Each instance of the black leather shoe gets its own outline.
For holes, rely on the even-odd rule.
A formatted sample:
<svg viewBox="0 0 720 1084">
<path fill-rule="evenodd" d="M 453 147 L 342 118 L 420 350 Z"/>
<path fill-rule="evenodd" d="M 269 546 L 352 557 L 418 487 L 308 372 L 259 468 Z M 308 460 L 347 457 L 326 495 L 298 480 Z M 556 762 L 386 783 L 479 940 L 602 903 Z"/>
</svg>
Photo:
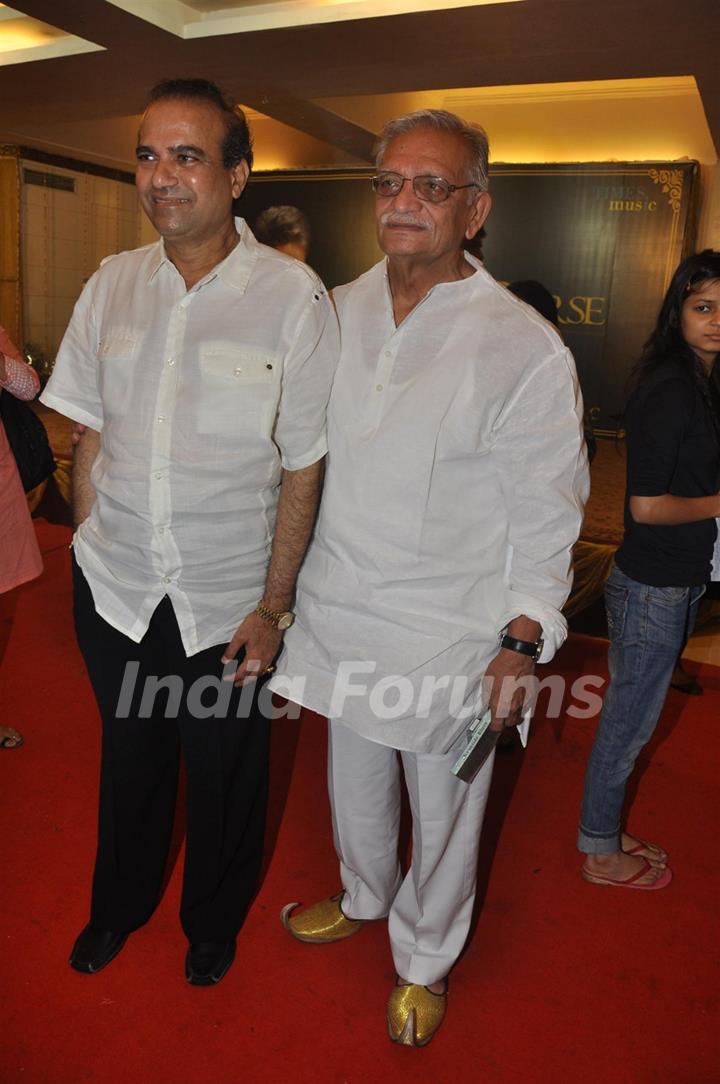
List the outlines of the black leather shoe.
<svg viewBox="0 0 720 1084">
<path fill-rule="evenodd" d="M 191 944 L 186 955 L 185 970 L 186 978 L 191 985 L 206 986 L 218 983 L 226 973 L 234 960 L 236 947 L 235 940 L 222 942 L 197 942 Z"/>
<path fill-rule="evenodd" d="M 129 933 L 97 929 L 88 924 L 77 938 L 69 959 L 70 966 L 78 972 L 87 973 L 96 973 L 106 966 L 122 950 Z"/>
</svg>

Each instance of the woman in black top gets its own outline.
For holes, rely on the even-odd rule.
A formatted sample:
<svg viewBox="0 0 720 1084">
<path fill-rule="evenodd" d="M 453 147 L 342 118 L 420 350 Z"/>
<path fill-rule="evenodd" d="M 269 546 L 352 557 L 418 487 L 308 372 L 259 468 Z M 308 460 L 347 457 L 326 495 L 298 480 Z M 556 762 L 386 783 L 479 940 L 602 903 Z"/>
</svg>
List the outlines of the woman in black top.
<svg viewBox="0 0 720 1084">
<path fill-rule="evenodd" d="M 676 658 L 694 624 L 698 604 L 710 573 L 719 507 L 720 444 L 715 365 L 720 348 L 720 253 L 709 250 L 685 259 L 673 276 L 658 319 L 635 373 L 635 386 L 626 409 L 627 483 L 624 538 L 605 589 L 610 645 L 609 655 L 610 681 L 587 770 L 577 847 L 586 855 L 581 874 L 591 883 L 646 889 L 664 888 L 672 879 L 665 850 L 622 831 L 621 819 L 626 783 L 640 751 L 651 738 L 664 703 Z"/>
</svg>

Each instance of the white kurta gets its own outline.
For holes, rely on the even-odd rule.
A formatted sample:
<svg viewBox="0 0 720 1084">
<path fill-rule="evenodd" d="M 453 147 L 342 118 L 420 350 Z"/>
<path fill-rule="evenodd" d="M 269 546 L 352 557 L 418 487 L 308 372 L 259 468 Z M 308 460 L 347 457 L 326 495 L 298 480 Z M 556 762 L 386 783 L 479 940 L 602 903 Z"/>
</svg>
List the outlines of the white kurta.
<svg viewBox="0 0 720 1084">
<path fill-rule="evenodd" d="M 478 261 L 468 257 L 476 271 L 467 279 L 435 286 L 399 327 L 395 327 L 385 260 L 335 295 L 341 327 L 341 357 L 330 402 L 328 422 L 329 466 L 317 529 L 299 579 L 295 624 L 288 632 L 273 688 L 314 710 L 341 720 L 364 738 L 416 752 L 444 752 L 468 722 L 461 713 L 477 703 L 482 675 L 498 648 L 498 636 L 514 616 L 524 614 L 541 622 L 545 642 L 541 662 L 549 661 L 567 633 L 561 610 L 571 584 L 571 549 L 578 536 L 589 485 L 582 430 L 582 405 L 573 360 L 552 326 L 494 281 Z"/>
<path fill-rule="evenodd" d="M 281 469 L 299 470 L 324 457 L 326 407 L 338 353 L 337 319 L 322 284 L 308 267 L 258 243 L 242 220 L 236 220 L 240 241 L 227 257 L 189 291 L 161 242 L 107 259 L 89 282 L 78 301 L 42 401 L 64 414 L 101 432 L 103 443 L 90 475 L 98 498 L 74 540 L 76 558 L 91 587 L 98 614 L 134 641 L 140 641 L 158 604 L 165 594 L 171 599 L 187 655 L 227 641 L 263 593 L 274 528 Z"/>
</svg>

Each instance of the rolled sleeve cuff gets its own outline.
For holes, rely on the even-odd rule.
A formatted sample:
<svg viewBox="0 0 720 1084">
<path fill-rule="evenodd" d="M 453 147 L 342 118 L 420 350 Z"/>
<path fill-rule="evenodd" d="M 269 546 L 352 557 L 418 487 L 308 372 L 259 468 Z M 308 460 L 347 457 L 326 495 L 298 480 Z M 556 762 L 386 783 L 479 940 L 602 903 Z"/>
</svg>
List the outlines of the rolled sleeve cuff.
<svg viewBox="0 0 720 1084">
<path fill-rule="evenodd" d="M 281 463 L 284 470 L 295 471 L 303 469 L 315 463 L 324 457 L 328 451 L 326 438 L 324 435 L 317 440 L 310 450 L 301 455 L 288 455 L 285 450 L 281 448 Z"/>
<path fill-rule="evenodd" d="M 502 615 L 497 634 L 502 633 L 515 617 L 525 616 L 538 622 L 542 628 L 543 647 L 538 662 L 542 664 L 550 662 L 567 637 L 567 621 L 558 609 L 531 596 L 511 591 L 507 608 Z"/>
<path fill-rule="evenodd" d="M 78 406 L 53 394 L 46 389 L 40 396 L 40 402 L 68 418 L 89 427 L 98 432 L 104 427 L 102 418 L 92 414 Z"/>
</svg>

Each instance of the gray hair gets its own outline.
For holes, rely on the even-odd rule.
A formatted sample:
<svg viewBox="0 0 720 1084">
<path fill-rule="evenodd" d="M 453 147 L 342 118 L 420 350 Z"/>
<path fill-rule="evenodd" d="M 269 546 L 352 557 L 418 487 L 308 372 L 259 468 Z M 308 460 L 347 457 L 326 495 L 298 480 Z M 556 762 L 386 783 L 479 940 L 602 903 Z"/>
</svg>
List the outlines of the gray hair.
<svg viewBox="0 0 720 1084">
<path fill-rule="evenodd" d="M 455 114 L 448 111 L 436 109 L 421 109 L 396 118 L 386 123 L 380 135 L 376 148 L 376 169 L 379 167 L 389 144 L 395 137 L 417 129 L 428 129 L 447 132 L 457 135 L 466 145 L 470 163 L 469 173 L 471 182 L 478 185 L 481 191 L 488 190 L 488 170 L 489 146 L 487 134 L 479 125 L 468 123 Z"/>
</svg>

